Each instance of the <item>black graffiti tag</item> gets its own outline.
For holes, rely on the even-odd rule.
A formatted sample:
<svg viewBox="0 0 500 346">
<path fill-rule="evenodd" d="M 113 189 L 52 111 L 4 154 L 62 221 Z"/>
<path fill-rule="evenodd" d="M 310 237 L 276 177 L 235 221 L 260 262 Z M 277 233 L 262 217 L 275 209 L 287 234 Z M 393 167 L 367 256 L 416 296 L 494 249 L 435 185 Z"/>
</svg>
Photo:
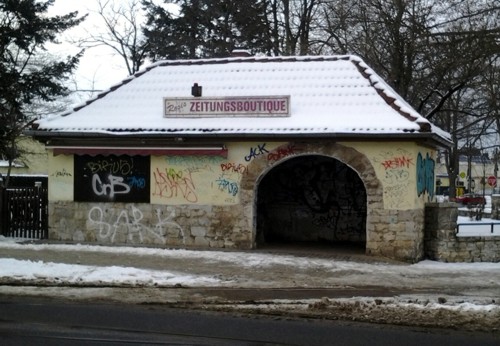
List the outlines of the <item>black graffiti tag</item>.
<svg viewBox="0 0 500 346">
<path fill-rule="evenodd" d="M 270 152 L 265 148 L 266 144 L 267 143 L 262 143 L 264 144 L 260 144 L 256 147 L 252 147 L 251 146 L 249 155 L 245 156 L 244 160 L 248 162 L 257 157 L 265 154 Z"/>
</svg>

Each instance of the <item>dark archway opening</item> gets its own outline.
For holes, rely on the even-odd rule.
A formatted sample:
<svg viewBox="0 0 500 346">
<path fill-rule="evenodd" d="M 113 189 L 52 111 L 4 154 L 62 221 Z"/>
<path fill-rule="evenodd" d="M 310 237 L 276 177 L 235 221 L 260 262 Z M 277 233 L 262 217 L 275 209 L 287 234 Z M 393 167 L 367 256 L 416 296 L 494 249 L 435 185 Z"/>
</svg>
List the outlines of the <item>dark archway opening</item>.
<svg viewBox="0 0 500 346">
<path fill-rule="evenodd" d="M 308 155 L 290 159 L 278 165 L 266 174 L 258 186 L 257 197 L 257 235 L 256 242 L 258 247 L 273 245 L 304 245 L 344 247 L 364 250 L 366 245 L 366 219 L 367 203 L 366 190 L 362 181 L 357 173 L 351 168 L 337 159 L 316 155 Z"/>
</svg>

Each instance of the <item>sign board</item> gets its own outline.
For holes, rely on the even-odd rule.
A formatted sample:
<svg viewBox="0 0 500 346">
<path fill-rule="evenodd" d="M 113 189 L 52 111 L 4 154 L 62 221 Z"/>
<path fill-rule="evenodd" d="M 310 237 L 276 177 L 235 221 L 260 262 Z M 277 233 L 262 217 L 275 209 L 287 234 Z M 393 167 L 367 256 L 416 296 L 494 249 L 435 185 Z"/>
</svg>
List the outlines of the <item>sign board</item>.
<svg viewBox="0 0 500 346">
<path fill-rule="evenodd" d="M 290 96 L 248 96 L 246 97 L 200 97 L 178 98 L 164 98 L 164 117 L 168 118 L 211 117 L 234 117 L 238 116 L 257 117 L 286 117 L 290 115 Z"/>
<path fill-rule="evenodd" d="M 487 183 L 492 187 L 496 187 L 497 182 L 497 178 L 494 176 L 489 176 L 487 179 Z"/>
</svg>

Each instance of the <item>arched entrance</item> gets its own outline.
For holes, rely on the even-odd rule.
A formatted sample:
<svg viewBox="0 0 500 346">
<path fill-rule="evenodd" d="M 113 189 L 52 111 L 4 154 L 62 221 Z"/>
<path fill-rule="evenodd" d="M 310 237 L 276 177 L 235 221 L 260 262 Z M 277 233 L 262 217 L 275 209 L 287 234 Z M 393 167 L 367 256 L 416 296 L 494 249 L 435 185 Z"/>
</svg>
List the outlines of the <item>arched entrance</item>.
<svg viewBox="0 0 500 346">
<path fill-rule="evenodd" d="M 320 155 L 306 155 L 294 157 L 274 166 L 261 180 L 257 188 L 256 217 L 256 240 L 257 246 L 280 243 L 298 243 L 309 244 L 313 243 L 357 245 L 365 249 L 366 241 L 367 194 L 363 182 L 356 171 L 344 163 L 334 158 Z"/>
</svg>

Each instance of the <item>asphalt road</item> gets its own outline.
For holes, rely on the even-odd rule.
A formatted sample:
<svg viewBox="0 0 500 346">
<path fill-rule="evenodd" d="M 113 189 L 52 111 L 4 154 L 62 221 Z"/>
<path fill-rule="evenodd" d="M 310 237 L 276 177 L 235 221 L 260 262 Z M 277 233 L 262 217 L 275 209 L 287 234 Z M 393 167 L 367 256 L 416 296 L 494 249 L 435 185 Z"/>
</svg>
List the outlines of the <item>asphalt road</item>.
<svg viewBox="0 0 500 346">
<path fill-rule="evenodd" d="M 4 346 L 15 345 L 120 345 L 128 344 L 151 345 L 304 345 L 312 346 L 317 345 L 405 345 L 428 346 L 448 344 L 456 346 L 465 345 L 469 346 L 478 345 L 484 346 L 500 344 L 500 336 L 491 334 L 462 332 L 446 330 L 414 328 L 312 319 L 297 319 L 189 310 L 174 309 L 159 305 L 112 304 L 95 302 L 83 304 L 57 299 L 14 297 L 1 296 L 0 301 L 0 344 Z"/>
</svg>

